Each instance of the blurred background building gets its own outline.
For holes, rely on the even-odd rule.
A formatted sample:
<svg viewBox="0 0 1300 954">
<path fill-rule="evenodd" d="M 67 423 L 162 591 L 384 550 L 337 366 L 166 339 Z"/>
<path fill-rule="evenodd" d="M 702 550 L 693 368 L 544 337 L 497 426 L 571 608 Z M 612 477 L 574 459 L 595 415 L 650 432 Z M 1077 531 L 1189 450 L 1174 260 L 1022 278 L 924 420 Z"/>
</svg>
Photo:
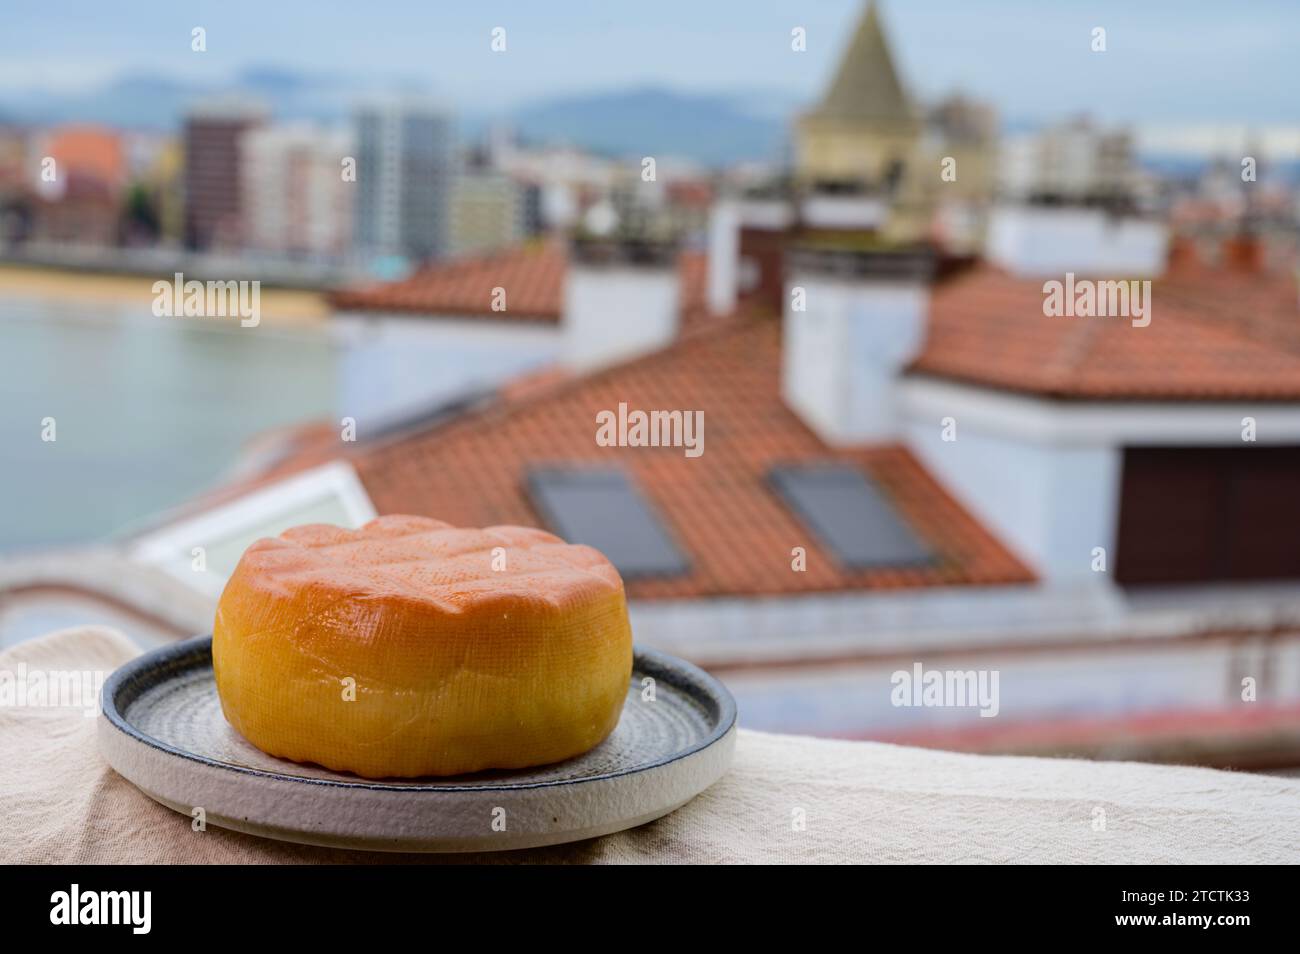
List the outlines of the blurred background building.
<svg viewBox="0 0 1300 954">
<path fill-rule="evenodd" d="M 114 130 L 71 125 L 54 130 L 34 144 L 42 158 L 41 168 L 33 177 L 34 201 L 32 206 L 31 235 L 37 241 L 75 242 L 108 246 L 115 244 L 119 236 L 118 212 L 127 182 L 127 163 L 121 135 Z"/>
<path fill-rule="evenodd" d="M 344 180 L 344 163 L 354 152 L 349 132 L 325 129 L 306 123 L 259 127 L 246 132 L 240 141 L 241 195 L 244 200 L 245 243 L 250 248 L 289 256 L 343 258 L 351 248 L 354 184 Z"/>
<path fill-rule="evenodd" d="M 460 256 L 497 249 L 515 244 L 536 233 L 538 226 L 537 189 L 484 165 L 468 165 L 453 178 L 449 203 L 449 251 L 452 256 Z"/>
<path fill-rule="evenodd" d="M 446 254 L 450 246 L 452 199 L 455 177 L 454 133 L 451 117 L 437 107 L 404 101 L 365 105 L 357 111 L 355 121 L 358 170 L 356 204 L 354 214 L 356 245 L 368 254 L 405 257 L 418 261 Z"/>
<path fill-rule="evenodd" d="M 1132 204 L 1143 183 L 1131 134 L 1125 129 L 1105 130 L 1085 117 L 1011 139 L 1005 144 L 999 163 L 1002 174 L 998 182 L 1001 193 L 1008 198 L 1024 201 L 1128 206 Z"/>
<path fill-rule="evenodd" d="M 183 134 L 185 209 L 185 243 L 192 249 L 239 248 L 244 238 L 244 217 L 249 206 L 243 191 L 243 142 L 245 134 L 266 122 L 265 110 L 260 105 L 237 101 L 215 101 L 197 105 L 186 119 Z"/>
</svg>

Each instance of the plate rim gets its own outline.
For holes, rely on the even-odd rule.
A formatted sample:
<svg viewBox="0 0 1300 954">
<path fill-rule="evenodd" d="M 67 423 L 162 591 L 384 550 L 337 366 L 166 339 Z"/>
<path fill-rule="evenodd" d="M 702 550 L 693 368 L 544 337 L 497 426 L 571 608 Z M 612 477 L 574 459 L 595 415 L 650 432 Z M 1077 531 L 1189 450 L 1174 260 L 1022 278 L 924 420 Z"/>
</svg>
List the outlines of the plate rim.
<svg viewBox="0 0 1300 954">
<path fill-rule="evenodd" d="M 169 666 L 179 668 L 193 657 L 207 655 L 210 664 L 212 635 L 190 637 L 143 653 L 118 667 L 103 683 L 101 698 L 101 717 L 116 730 L 138 742 L 165 753 L 200 764 L 247 776 L 346 789 L 432 794 L 505 792 L 556 787 L 569 788 L 634 775 L 664 767 L 700 752 L 723 740 L 737 724 L 737 708 L 734 698 L 720 680 L 691 663 L 659 650 L 634 645 L 633 671 L 645 669 L 676 676 L 675 685 L 694 683 L 696 697 L 702 689 L 719 708 L 715 726 L 701 741 L 654 761 L 582 778 L 480 785 L 395 783 L 361 777 L 319 778 L 283 773 L 233 764 L 181 749 L 145 733 L 128 721 L 118 705 L 118 695 L 129 690 L 131 682 L 157 667 Z"/>
</svg>

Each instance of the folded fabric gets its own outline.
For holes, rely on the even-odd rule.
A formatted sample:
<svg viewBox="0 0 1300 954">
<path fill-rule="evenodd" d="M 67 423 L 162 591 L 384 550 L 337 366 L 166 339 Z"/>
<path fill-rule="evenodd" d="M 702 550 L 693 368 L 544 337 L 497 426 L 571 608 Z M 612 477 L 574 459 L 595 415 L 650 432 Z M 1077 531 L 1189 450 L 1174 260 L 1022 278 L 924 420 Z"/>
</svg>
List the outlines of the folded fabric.
<svg viewBox="0 0 1300 954">
<path fill-rule="evenodd" d="M 77 708 L 58 708 L 14 698 L 15 672 L 108 672 L 139 652 L 129 640 L 111 629 L 89 626 L 53 633 L 0 653 L 0 677 L 11 684 L 0 696 L 0 861 L 34 863 L 282 863 L 286 862 L 685 863 L 969 862 L 974 863 L 1205 863 L 1300 862 L 1300 780 L 1203 769 L 1075 760 L 974 756 L 872 743 L 826 740 L 740 731 L 734 766 L 726 777 L 682 809 L 654 823 L 603 838 L 549 848 L 475 855 L 398 855 L 342 851 L 273 841 L 211 827 L 196 833 L 189 818 L 154 802 L 109 768 L 96 750 L 96 719 Z"/>
</svg>

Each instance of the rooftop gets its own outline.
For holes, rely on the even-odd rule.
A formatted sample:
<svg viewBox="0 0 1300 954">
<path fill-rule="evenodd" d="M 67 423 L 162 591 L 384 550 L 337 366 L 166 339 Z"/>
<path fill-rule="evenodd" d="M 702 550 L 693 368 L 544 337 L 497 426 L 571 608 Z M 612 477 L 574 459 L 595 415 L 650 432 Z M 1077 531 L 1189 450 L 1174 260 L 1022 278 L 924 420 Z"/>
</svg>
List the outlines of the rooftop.
<svg viewBox="0 0 1300 954">
<path fill-rule="evenodd" d="M 91 126 L 65 126 L 55 131 L 46 146 L 49 155 L 57 161 L 64 176 L 75 175 L 81 178 L 94 180 L 113 189 L 120 188 L 127 179 L 128 171 L 120 134 L 112 130 Z"/>
<path fill-rule="evenodd" d="M 1134 327 L 1128 318 L 1045 317 L 1042 282 L 1012 277 L 993 267 L 980 266 L 935 287 L 925 347 L 910 370 L 983 386 L 1058 398 L 1108 400 L 1300 400 L 1300 305 L 1295 278 L 1284 274 L 1225 269 L 1179 268 L 1151 285 L 1151 321 L 1147 327 Z"/>
<path fill-rule="evenodd" d="M 511 524 L 551 527 L 534 490 L 539 470 L 598 468 L 624 474 L 626 499 L 641 501 L 683 566 L 658 574 L 628 575 L 628 593 L 641 600 L 726 596 L 761 596 L 1033 581 L 1033 572 L 953 497 L 904 445 L 890 443 L 844 449 L 829 446 L 786 406 L 781 394 L 781 321 L 750 306 L 731 316 L 703 320 L 704 255 L 692 251 L 680 258 L 687 331 L 663 350 L 592 374 L 540 372 L 486 396 L 356 445 L 341 445 L 333 428 L 301 433 L 290 454 L 250 484 L 224 488 L 209 504 L 330 459 L 349 459 L 377 512 L 422 514 L 462 526 Z M 1154 285 L 1152 324 L 1138 328 L 1125 318 L 1053 318 L 1043 315 L 1043 284 L 979 264 L 935 282 L 926 341 L 910 372 L 1050 398 L 1126 400 L 1300 400 L 1300 340 L 1295 279 L 1246 267 L 1207 269 L 1184 261 Z M 487 283 L 508 285 L 515 318 L 521 288 L 533 314 L 558 322 L 568 252 L 555 243 L 430 268 L 404 282 L 337 298 L 341 302 L 385 303 L 429 315 L 487 296 Z M 913 536 L 926 559 L 856 567 L 779 490 L 777 478 L 784 468 L 846 464 L 862 473 L 876 502 L 864 505 L 864 522 L 883 506 Z M 706 454 L 683 460 L 684 448 L 601 446 L 596 439 L 598 414 L 620 408 L 704 413 Z M 806 549 L 806 570 L 791 569 L 796 546 Z"/>
<path fill-rule="evenodd" d="M 780 399 L 780 325 L 770 318 L 741 316 L 710 332 L 690 337 L 658 353 L 597 374 L 561 383 L 521 401 L 501 400 L 432 427 L 359 450 L 353 462 L 378 511 L 431 515 L 463 527 L 502 524 L 545 525 L 527 490 L 528 468 L 545 465 L 621 467 L 651 504 L 686 557 L 690 569 L 685 574 L 629 579 L 629 596 L 645 599 L 737 594 L 772 595 L 841 590 L 1028 581 L 1033 575 L 951 497 L 904 447 L 892 445 L 842 451 L 829 449 Z M 782 500 L 770 484 L 771 470 L 783 465 L 832 461 L 860 467 L 885 499 L 929 547 L 935 558 L 926 564 L 866 569 L 846 569 Z M 687 409 L 704 411 L 707 453 L 688 461 L 679 447 L 600 447 L 595 440 L 597 412 L 616 409 L 621 402 L 633 409 Z M 792 571 L 793 547 L 806 548 L 807 571 Z"/>
<path fill-rule="evenodd" d="M 514 247 L 490 254 L 425 265 L 407 278 L 334 293 L 330 301 L 337 309 L 449 316 L 485 315 L 501 321 L 536 321 L 557 323 L 560 319 L 567 254 L 559 242 Z M 493 290 L 496 286 L 507 289 L 507 311 L 493 311 Z"/>
<path fill-rule="evenodd" d="M 405 279 L 337 292 L 330 297 L 332 305 L 342 310 L 450 317 L 480 316 L 502 321 L 520 321 L 558 324 L 562 314 L 565 277 L 571 256 L 566 244 L 557 240 L 517 246 L 493 253 L 426 265 Z M 685 314 L 698 314 L 703 303 L 705 274 L 703 253 L 685 250 L 678 257 Z M 493 288 L 506 289 L 506 311 L 493 311 Z"/>
</svg>

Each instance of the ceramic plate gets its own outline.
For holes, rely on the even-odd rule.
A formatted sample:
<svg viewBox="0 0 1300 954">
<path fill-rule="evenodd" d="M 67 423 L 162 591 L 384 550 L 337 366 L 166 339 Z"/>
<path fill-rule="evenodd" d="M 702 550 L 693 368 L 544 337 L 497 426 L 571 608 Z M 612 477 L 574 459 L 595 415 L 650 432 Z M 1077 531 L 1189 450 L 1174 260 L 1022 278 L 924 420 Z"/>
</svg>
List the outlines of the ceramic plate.
<svg viewBox="0 0 1300 954">
<path fill-rule="evenodd" d="M 639 649 L 619 726 L 602 744 L 579 758 L 535 769 L 491 772 L 451 778 L 368 780 L 266 755 L 239 736 L 222 716 L 213 675 L 210 637 L 201 637 L 154 650 L 122 666 L 105 682 L 99 746 L 112 767 L 155 800 L 189 816 L 200 806 L 208 823 L 261 836 L 316 845 L 391 851 L 478 851 L 523 848 L 585 839 L 638 826 L 672 812 L 720 778 L 730 764 L 735 741 L 736 705 L 725 687 L 694 666 L 659 652 Z"/>
</svg>

